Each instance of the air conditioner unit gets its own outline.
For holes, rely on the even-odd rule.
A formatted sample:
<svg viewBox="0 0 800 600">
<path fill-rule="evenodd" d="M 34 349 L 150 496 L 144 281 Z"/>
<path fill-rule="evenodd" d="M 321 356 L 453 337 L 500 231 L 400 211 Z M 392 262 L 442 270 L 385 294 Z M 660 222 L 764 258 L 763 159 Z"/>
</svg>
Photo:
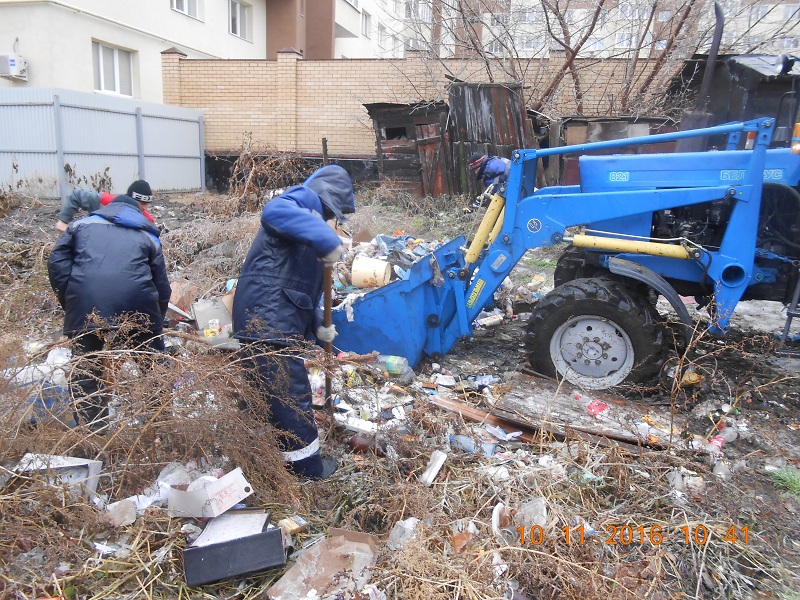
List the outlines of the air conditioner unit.
<svg viewBox="0 0 800 600">
<path fill-rule="evenodd" d="M 27 81 L 28 77 L 28 67 L 27 62 L 24 57 L 18 54 L 13 53 L 11 54 L 0 54 L 0 76 L 11 79 L 23 80 Z"/>
</svg>

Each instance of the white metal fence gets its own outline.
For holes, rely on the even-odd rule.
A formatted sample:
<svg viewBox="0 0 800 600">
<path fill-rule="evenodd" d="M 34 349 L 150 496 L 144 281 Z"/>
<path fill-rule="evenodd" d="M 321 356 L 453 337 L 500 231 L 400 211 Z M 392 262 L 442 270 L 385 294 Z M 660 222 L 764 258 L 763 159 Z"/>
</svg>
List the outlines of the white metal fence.
<svg viewBox="0 0 800 600">
<path fill-rule="evenodd" d="M 0 89 L 0 188 L 20 189 L 46 197 L 64 197 L 75 187 L 91 188 L 92 178 L 109 177 L 113 193 L 123 193 L 135 179 L 146 179 L 155 191 L 197 191 L 205 188 L 205 168 L 202 112 L 198 110 L 144 102 L 132 99 L 49 88 L 27 89 Z"/>
</svg>

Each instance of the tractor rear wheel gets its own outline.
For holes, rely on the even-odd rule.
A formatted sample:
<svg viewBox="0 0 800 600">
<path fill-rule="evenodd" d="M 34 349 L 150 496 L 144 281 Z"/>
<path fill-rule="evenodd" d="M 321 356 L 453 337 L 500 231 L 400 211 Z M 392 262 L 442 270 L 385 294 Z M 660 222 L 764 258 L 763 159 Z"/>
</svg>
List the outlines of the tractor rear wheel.
<svg viewBox="0 0 800 600">
<path fill-rule="evenodd" d="M 556 288 L 536 303 L 527 325 L 526 347 L 530 364 L 537 371 L 545 375 L 563 378 L 585 389 L 605 389 L 626 382 L 631 383 L 645 380 L 657 373 L 663 360 L 664 348 L 664 329 L 658 322 L 658 314 L 646 298 L 637 296 L 620 282 L 604 278 L 584 278 L 568 282 Z"/>
</svg>

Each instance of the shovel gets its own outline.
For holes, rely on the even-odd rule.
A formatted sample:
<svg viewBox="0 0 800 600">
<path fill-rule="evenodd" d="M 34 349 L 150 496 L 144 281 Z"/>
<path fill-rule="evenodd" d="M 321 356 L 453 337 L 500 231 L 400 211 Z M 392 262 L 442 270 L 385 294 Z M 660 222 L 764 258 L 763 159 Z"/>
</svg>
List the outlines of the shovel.
<svg viewBox="0 0 800 600">
<path fill-rule="evenodd" d="M 323 273 L 323 292 L 324 296 L 323 313 L 323 326 L 330 327 L 332 323 L 332 266 L 325 266 Z M 324 348 L 326 357 L 325 380 L 325 406 L 330 409 L 332 415 L 334 411 L 332 396 L 332 385 L 330 372 L 332 365 L 332 342 L 324 342 Z"/>
</svg>

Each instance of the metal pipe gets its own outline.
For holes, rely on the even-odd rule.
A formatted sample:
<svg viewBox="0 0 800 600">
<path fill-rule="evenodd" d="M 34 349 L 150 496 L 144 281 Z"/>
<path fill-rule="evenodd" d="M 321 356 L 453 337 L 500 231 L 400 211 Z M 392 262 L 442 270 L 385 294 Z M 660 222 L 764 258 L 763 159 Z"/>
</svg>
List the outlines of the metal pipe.
<svg viewBox="0 0 800 600">
<path fill-rule="evenodd" d="M 504 208 L 505 198 L 498 194 L 492 195 L 490 204 L 482 220 L 465 256 L 465 263 L 470 264 L 475 262 L 479 256 L 490 234 L 494 228 L 500 214 Z"/>
<path fill-rule="evenodd" d="M 501 229 L 503 224 L 504 218 L 505 207 L 503 207 L 491 232 L 487 242 L 488 245 L 491 246 L 497 238 Z"/>
<path fill-rule="evenodd" d="M 693 257 L 684 246 L 673 244 L 668 244 L 653 242 L 645 242 L 625 239 L 590 236 L 583 234 L 576 234 L 571 238 L 565 237 L 564 241 L 572 243 L 576 247 L 651 255 L 680 259 L 689 259 Z"/>
</svg>

